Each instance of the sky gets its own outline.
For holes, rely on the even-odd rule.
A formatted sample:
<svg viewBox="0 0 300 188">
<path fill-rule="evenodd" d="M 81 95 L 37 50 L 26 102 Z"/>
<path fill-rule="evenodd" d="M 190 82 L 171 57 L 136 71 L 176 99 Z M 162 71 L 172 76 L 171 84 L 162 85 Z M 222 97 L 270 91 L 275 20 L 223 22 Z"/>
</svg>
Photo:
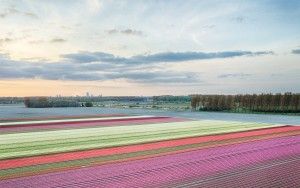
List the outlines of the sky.
<svg viewBox="0 0 300 188">
<path fill-rule="evenodd" d="M 50 96 L 61 95 L 66 96 L 83 95 L 87 92 L 94 95 L 114 96 L 135 95 L 139 96 L 164 95 L 212 94 L 234 94 L 255 93 L 300 92 L 300 1 L 296 0 L 186 0 L 182 1 L 152 0 L 131 0 L 127 1 L 99 0 L 45 0 L 41 1 L 35 0 L 2 0 L 0 4 L 0 96 Z"/>
</svg>

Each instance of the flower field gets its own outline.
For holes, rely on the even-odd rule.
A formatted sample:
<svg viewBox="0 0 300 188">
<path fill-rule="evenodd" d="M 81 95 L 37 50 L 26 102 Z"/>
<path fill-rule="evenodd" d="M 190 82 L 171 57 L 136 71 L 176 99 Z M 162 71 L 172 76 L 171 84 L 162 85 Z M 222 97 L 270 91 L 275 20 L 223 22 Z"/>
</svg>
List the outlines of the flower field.
<svg viewBox="0 0 300 188">
<path fill-rule="evenodd" d="M 290 187 L 300 187 L 300 126 L 284 125 L 261 123 L 207 120 L 193 120 L 170 117 L 142 116 L 131 116 L 123 114 L 108 114 L 104 115 L 56 117 L 21 119 L 0 119 L 0 187 L 96 187 Z"/>
</svg>

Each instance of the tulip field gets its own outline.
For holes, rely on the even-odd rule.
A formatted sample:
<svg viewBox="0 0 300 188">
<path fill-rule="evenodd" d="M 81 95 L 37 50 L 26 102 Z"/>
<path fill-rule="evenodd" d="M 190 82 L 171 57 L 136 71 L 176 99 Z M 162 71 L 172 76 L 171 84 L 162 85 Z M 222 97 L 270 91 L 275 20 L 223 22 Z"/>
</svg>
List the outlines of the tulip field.
<svg viewBox="0 0 300 188">
<path fill-rule="evenodd" d="M 0 119 L 0 188 L 23 187 L 33 188 L 56 187 L 156 187 L 284 187 L 300 187 L 300 126 L 250 122 L 225 121 L 213 120 L 193 120 L 180 118 L 160 116 L 148 116 L 117 114 L 105 114 L 101 115 L 29 118 L 17 119 Z"/>
</svg>

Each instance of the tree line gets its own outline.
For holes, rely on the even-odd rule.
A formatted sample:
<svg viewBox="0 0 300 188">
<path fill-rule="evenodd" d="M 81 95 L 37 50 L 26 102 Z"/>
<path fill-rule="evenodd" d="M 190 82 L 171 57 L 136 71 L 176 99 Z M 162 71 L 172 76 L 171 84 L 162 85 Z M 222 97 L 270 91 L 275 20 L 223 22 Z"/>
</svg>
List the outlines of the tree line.
<svg viewBox="0 0 300 188">
<path fill-rule="evenodd" d="M 154 103 L 184 103 L 189 102 L 191 101 L 191 97 L 189 96 L 180 96 L 166 95 L 162 95 L 160 96 L 153 96 L 152 98 Z"/>
<path fill-rule="evenodd" d="M 23 98 L 21 97 L 0 97 L 0 104 L 16 104 L 21 103 L 23 102 Z"/>
<path fill-rule="evenodd" d="M 41 108 L 58 107 L 79 107 L 80 105 L 81 104 L 76 101 L 68 100 L 50 100 L 49 98 L 45 97 L 25 97 L 24 100 L 25 107 L 32 108 Z"/>
<path fill-rule="evenodd" d="M 275 94 L 267 93 L 269 94 L 259 94 L 231 95 L 192 95 L 191 100 L 191 107 L 193 110 L 208 111 L 225 111 L 248 112 L 263 112 L 286 113 L 300 113 L 300 93 L 295 93 L 287 92 L 283 94 L 279 93 Z"/>
</svg>

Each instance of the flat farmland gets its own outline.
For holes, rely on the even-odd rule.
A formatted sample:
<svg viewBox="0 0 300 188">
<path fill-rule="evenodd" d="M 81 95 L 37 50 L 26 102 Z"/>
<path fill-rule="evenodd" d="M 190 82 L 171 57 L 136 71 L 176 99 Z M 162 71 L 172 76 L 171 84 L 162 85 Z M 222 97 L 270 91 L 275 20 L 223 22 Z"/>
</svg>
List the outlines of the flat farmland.
<svg viewBox="0 0 300 188">
<path fill-rule="evenodd" d="M 300 187 L 300 126 L 283 124 L 237 121 L 209 120 L 198 120 L 181 117 L 175 117 L 152 115 L 139 115 L 116 113 L 112 114 L 60 116 L 51 116 L 36 118 L 32 117 L 22 118 L 8 118 L 0 120 L 0 187 L 132 187 Z"/>
</svg>

